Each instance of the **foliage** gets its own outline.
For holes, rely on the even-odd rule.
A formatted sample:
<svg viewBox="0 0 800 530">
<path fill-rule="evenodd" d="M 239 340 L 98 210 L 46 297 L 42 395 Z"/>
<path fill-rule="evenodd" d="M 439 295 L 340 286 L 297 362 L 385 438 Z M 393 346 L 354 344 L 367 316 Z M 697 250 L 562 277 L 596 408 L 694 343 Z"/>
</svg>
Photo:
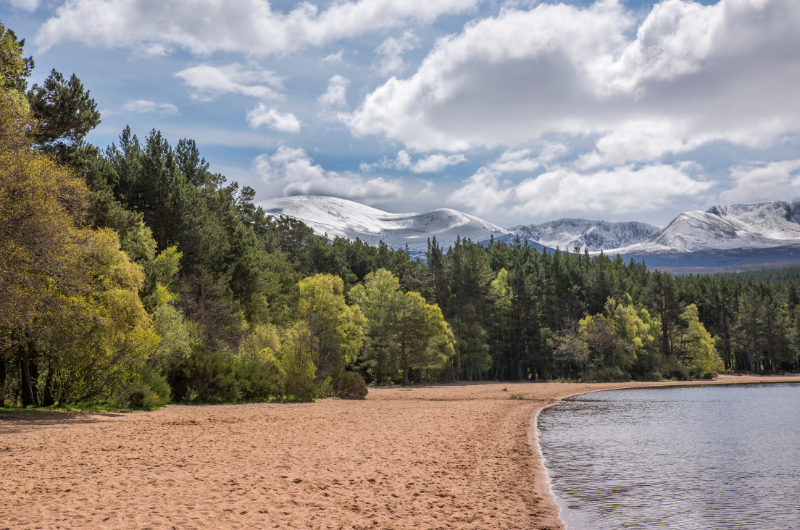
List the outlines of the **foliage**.
<svg viewBox="0 0 800 530">
<path fill-rule="evenodd" d="M 279 372 L 283 395 L 305 400 L 311 400 L 316 394 L 315 377 L 317 369 L 313 361 L 314 353 L 319 347 L 317 338 L 304 321 L 299 321 L 291 328 L 287 330 L 281 350 L 275 357 L 277 367 Z"/>
<path fill-rule="evenodd" d="M 702 377 L 707 375 L 714 375 L 723 369 L 723 363 L 715 348 L 714 339 L 699 320 L 697 307 L 693 304 L 687 307 L 682 314 L 685 328 L 681 338 L 681 349 L 683 361 L 691 377 Z"/>
<path fill-rule="evenodd" d="M 367 275 L 364 285 L 358 285 L 351 290 L 350 299 L 363 308 L 367 318 L 368 345 L 365 351 L 372 368 L 379 380 L 382 374 L 400 369 L 403 374 L 403 384 L 409 384 L 408 369 L 433 369 L 442 368 L 449 358 L 454 355 L 453 335 L 438 306 L 427 304 L 422 296 L 415 292 L 402 293 L 399 288 L 399 281 L 388 271 L 382 269 Z"/>
<path fill-rule="evenodd" d="M 17 40 L 15 33 L 11 29 L 6 29 L 4 25 L 0 21 L 0 86 L 5 90 L 14 90 L 18 92 L 24 92 L 27 87 L 27 79 L 30 75 L 34 67 L 34 62 L 32 57 L 25 58 L 23 55 L 25 40 Z"/>
<path fill-rule="evenodd" d="M 35 83 L 27 94 L 32 112 L 38 122 L 33 134 L 34 143 L 44 152 L 53 155 L 62 163 L 70 166 L 82 173 L 87 171 L 98 152 L 97 148 L 83 142 L 83 137 L 100 123 L 100 114 L 96 108 L 96 104 L 74 73 L 67 81 L 60 72 L 53 69 L 41 86 Z"/>
<path fill-rule="evenodd" d="M 323 380 L 337 369 L 341 369 L 355 361 L 363 343 L 364 316 L 358 306 L 347 306 L 344 296 L 342 278 L 326 274 L 318 274 L 302 280 L 299 285 L 300 297 L 297 313 L 309 338 L 306 342 L 311 352 L 311 358 L 318 371 L 317 380 Z"/>
<path fill-rule="evenodd" d="M 332 392 L 334 396 L 345 399 L 363 399 L 368 395 L 368 390 L 365 381 L 359 373 L 355 372 L 335 372 L 332 376 Z"/>
<path fill-rule="evenodd" d="M 145 364 L 132 379 L 115 393 L 115 401 L 125 407 L 132 409 L 139 409 L 152 410 L 166 405 L 170 398 L 170 388 L 166 380 L 162 375 Z"/>
</svg>

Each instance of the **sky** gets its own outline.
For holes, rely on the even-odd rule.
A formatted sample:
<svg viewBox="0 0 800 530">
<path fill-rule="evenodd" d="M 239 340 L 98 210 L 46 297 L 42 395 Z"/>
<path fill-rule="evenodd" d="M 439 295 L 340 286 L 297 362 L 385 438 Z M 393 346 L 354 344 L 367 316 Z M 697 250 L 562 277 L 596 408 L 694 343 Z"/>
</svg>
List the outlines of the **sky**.
<svg viewBox="0 0 800 530">
<path fill-rule="evenodd" d="M 0 0 L 0 21 L 27 41 L 25 50 L 37 63 L 30 83 L 41 83 L 52 69 L 79 76 L 102 112 L 102 122 L 87 139 L 102 148 L 114 142 L 127 124 L 141 140 L 156 128 L 174 145 L 181 137 L 194 139 L 213 170 L 256 190 L 256 201 L 305 193 L 341 197 L 393 212 L 420 212 L 442 207 L 457 209 L 503 226 L 574 217 L 665 224 L 681 212 L 714 205 L 800 198 L 800 2 L 796 0 L 660 0 L 577 0 L 560 3 L 532 0 L 351 0 L 304 2 L 283 0 Z"/>
</svg>

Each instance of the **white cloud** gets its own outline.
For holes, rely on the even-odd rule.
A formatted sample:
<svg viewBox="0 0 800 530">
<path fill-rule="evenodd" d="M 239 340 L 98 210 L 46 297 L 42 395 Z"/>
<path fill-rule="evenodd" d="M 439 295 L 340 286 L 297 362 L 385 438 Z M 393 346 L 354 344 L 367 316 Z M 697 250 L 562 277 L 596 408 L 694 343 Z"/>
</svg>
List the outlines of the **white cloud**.
<svg viewBox="0 0 800 530">
<path fill-rule="evenodd" d="M 309 194 L 333 196 L 357 200 L 367 203 L 380 200 L 401 198 L 404 194 L 402 180 L 389 180 L 379 177 L 369 179 L 350 172 L 340 173 L 326 170 L 319 165 L 315 165 L 303 149 L 295 149 L 282 146 L 272 155 L 261 155 L 254 160 L 253 167 L 266 183 L 280 188 L 284 195 L 300 195 Z"/>
<path fill-rule="evenodd" d="M 154 2 L 150 0 L 71 0 L 59 7 L 52 18 L 46 21 L 34 37 L 40 53 L 65 40 L 77 41 L 93 46 L 146 48 L 155 46 L 165 49 L 180 47 L 204 55 L 219 51 L 260 55 L 292 52 L 307 46 L 322 46 L 338 40 L 394 27 L 401 27 L 409 22 L 432 23 L 441 15 L 463 13 L 474 9 L 480 0 L 364 0 L 335 2 L 324 10 L 309 2 L 301 2 L 288 13 L 275 12 L 267 0 L 173 0 L 169 2 Z"/>
<path fill-rule="evenodd" d="M 531 157 L 533 150 L 528 148 L 515 150 L 507 150 L 496 160 L 487 167 L 495 172 L 500 173 L 532 172 L 568 154 L 569 150 L 564 144 L 553 142 L 546 142 L 538 149 L 539 153 L 536 157 Z"/>
<path fill-rule="evenodd" d="M 340 75 L 335 75 L 329 79 L 327 91 L 318 98 L 318 103 L 322 106 L 327 108 L 334 107 L 342 107 L 346 105 L 346 94 L 347 88 L 350 82 L 349 80 Z"/>
<path fill-rule="evenodd" d="M 521 149 L 519 150 L 507 151 L 503 153 L 499 159 L 490 164 L 489 169 L 493 170 L 499 173 L 520 172 L 529 172 L 538 169 L 541 165 L 541 161 L 536 158 L 531 158 L 527 155 L 531 154 L 531 149 Z"/>
<path fill-rule="evenodd" d="M 38 0 L 7 0 L 14 8 L 31 12 L 35 11 L 39 7 L 40 1 Z"/>
<path fill-rule="evenodd" d="M 466 157 L 462 154 L 451 155 L 433 154 L 419 160 L 411 167 L 411 171 L 415 173 L 434 173 L 439 172 L 449 166 L 458 164 L 467 161 Z"/>
<path fill-rule="evenodd" d="M 468 207 L 478 214 L 494 211 L 501 206 L 508 209 L 513 215 L 526 218 L 567 212 L 608 213 L 646 212 L 672 204 L 678 200 L 697 197 L 708 192 L 716 183 L 693 179 L 678 167 L 660 164 L 646 166 L 636 169 L 631 166 L 625 166 L 595 173 L 583 174 L 567 168 L 558 167 L 516 184 L 500 181 L 500 174 L 488 168 L 481 168 L 450 196 L 451 201 Z"/>
<path fill-rule="evenodd" d="M 400 150 L 395 159 L 389 159 L 385 157 L 381 160 L 372 164 L 362 163 L 359 169 L 363 172 L 369 172 L 377 168 L 405 170 L 410 170 L 415 173 L 434 173 L 439 172 L 449 166 L 458 164 L 467 161 L 466 157 L 461 154 L 452 155 L 434 154 L 419 159 L 412 163 L 411 156 L 406 150 Z"/>
<path fill-rule="evenodd" d="M 375 50 L 380 58 L 375 68 L 382 75 L 398 74 L 402 72 L 406 66 L 402 56 L 405 52 L 413 49 L 419 46 L 421 40 L 410 30 L 406 30 L 399 39 L 389 37 Z"/>
<path fill-rule="evenodd" d="M 800 3 L 795 0 L 722 0 L 708 7 L 688 0 L 662 0 L 641 22 L 617 0 L 600 0 L 587 8 L 563 4 L 537 3 L 529 10 L 505 8 L 498 15 L 467 24 L 460 34 L 440 38 L 414 75 L 406 79 L 391 78 L 366 96 L 357 110 L 342 119 L 355 136 L 378 135 L 403 142 L 407 148 L 419 151 L 463 151 L 478 147 L 518 149 L 552 135 L 585 152 L 577 166 L 583 169 L 621 165 L 634 161 L 654 163 L 669 153 L 686 153 L 715 140 L 757 148 L 768 146 L 784 135 L 800 131 L 800 101 L 794 88 L 800 85 L 800 55 L 786 51 L 800 49 Z M 597 142 L 586 153 L 586 140 Z"/>
<path fill-rule="evenodd" d="M 800 159 L 768 163 L 755 163 L 745 164 L 732 168 L 731 177 L 734 183 L 734 187 L 724 191 L 720 194 L 720 200 L 727 203 L 784 200 L 791 200 L 800 197 Z"/>
<path fill-rule="evenodd" d="M 449 198 L 452 202 L 466 206 L 479 215 L 484 213 L 491 212 L 508 201 L 514 190 L 506 183 L 499 183 L 499 174 L 483 167 L 464 182 L 463 186 L 451 194 Z"/>
<path fill-rule="evenodd" d="M 167 103 L 161 103 L 145 100 L 130 100 L 122 105 L 122 109 L 126 111 L 140 113 L 150 113 L 157 112 L 160 114 L 165 115 L 178 114 L 179 112 L 178 108 L 173 104 Z"/>
<path fill-rule="evenodd" d="M 239 94 L 258 98 L 264 100 L 281 100 L 286 96 L 276 91 L 283 89 L 282 79 L 273 72 L 268 70 L 248 69 L 237 63 L 221 66 L 213 66 L 209 64 L 203 64 L 185 69 L 175 74 L 194 90 L 192 97 L 202 101 L 211 101 L 217 97 L 226 93 Z"/>
<path fill-rule="evenodd" d="M 320 66 L 327 64 L 336 64 L 340 63 L 343 57 L 343 51 L 345 50 L 340 50 L 339 52 L 329 55 L 320 60 Z"/>
<path fill-rule="evenodd" d="M 247 119 L 249 124 L 253 129 L 265 125 L 272 129 L 280 132 L 295 133 L 299 133 L 301 128 L 301 122 L 292 113 L 280 113 L 275 109 L 266 107 L 263 103 L 259 103 L 255 108 L 247 113 Z"/>
</svg>

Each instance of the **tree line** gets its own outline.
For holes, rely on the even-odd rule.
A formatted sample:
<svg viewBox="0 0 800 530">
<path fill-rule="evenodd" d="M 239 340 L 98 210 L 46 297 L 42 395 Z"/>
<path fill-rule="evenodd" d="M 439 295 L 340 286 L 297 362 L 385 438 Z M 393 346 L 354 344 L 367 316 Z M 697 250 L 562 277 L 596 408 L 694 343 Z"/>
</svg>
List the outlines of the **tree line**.
<svg viewBox="0 0 800 530">
<path fill-rule="evenodd" d="M 412 259 L 407 250 L 317 235 L 299 220 L 270 217 L 254 205 L 255 191 L 213 172 L 194 141 L 185 138 L 172 145 L 155 129 L 141 140 L 127 127 L 115 143 L 101 150 L 83 139 L 101 120 L 94 101 L 75 75 L 68 79 L 54 70 L 41 86 L 26 87 L 34 59 L 24 57 L 24 42 L 0 25 L 0 380 L 0 404 L 45 405 L 106 401 L 133 407 L 154 407 L 166 403 L 309 399 L 316 396 L 365 397 L 369 384 L 494 379 L 548 380 L 558 378 L 605 380 L 711 377 L 720 370 L 775 371 L 798 369 L 798 280 L 772 283 L 722 275 L 680 278 L 647 270 L 646 264 L 575 252 L 539 252 L 522 241 L 481 243 L 459 239 L 445 250 L 432 238 L 424 260 Z"/>
</svg>

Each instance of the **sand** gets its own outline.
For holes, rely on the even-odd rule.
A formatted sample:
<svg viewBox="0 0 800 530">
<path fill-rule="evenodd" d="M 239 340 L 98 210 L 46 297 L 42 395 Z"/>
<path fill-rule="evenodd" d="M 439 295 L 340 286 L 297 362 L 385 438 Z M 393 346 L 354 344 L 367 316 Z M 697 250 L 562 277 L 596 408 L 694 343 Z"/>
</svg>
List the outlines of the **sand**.
<svg viewBox="0 0 800 530">
<path fill-rule="evenodd" d="M 536 411 L 564 397 L 587 391 L 659 384 L 492 383 L 371 389 L 367 401 L 322 400 L 311 404 L 258 404 L 210 406 L 171 406 L 159 411 L 122 414 L 33 412 L 0 414 L 0 528 L 110 528 L 119 529 L 260 528 L 392 528 L 563 529 L 539 454 L 534 425 Z M 800 377 L 721 377 L 713 383 L 800 381 Z M 526 399 L 508 399 L 515 393 Z"/>
</svg>

